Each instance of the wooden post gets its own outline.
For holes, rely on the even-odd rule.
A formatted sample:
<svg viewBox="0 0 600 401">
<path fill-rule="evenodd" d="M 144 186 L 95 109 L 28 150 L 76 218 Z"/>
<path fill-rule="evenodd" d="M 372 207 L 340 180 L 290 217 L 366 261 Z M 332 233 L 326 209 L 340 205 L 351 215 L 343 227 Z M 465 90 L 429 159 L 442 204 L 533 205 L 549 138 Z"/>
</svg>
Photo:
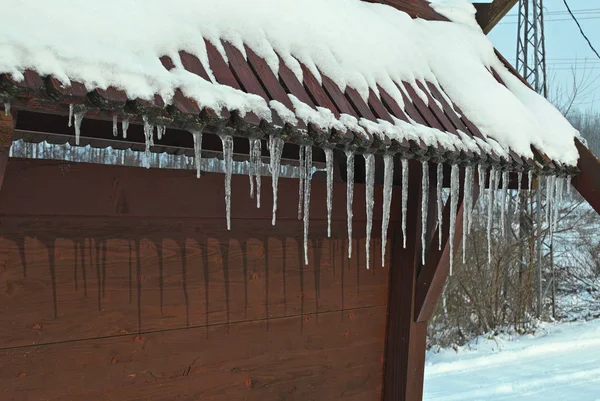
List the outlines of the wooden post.
<svg viewBox="0 0 600 401">
<path fill-rule="evenodd" d="M 444 224 L 442 251 L 437 246 L 438 231 L 436 216 L 436 189 L 430 180 L 427 238 L 429 242 L 424 267 L 420 262 L 421 202 L 420 179 L 420 166 L 414 161 L 411 170 L 409 186 L 407 230 L 407 248 L 403 249 L 402 236 L 395 232 L 390 271 L 388 315 L 384 378 L 383 401 L 422 401 L 426 343 L 427 323 L 434 311 L 448 275 L 450 247 L 449 238 L 450 202 L 447 202 L 443 212 Z M 461 184 L 459 196 L 454 244 L 456 250 L 462 238 L 463 188 Z M 474 202 L 477 198 L 479 191 L 476 179 L 473 185 Z"/>
<path fill-rule="evenodd" d="M 11 147 L 14 134 L 14 122 L 11 114 L 6 114 L 3 112 L 0 113 L 0 190 L 3 183 Z"/>
<path fill-rule="evenodd" d="M 418 323 L 413 319 L 415 306 L 415 287 L 418 268 L 420 261 L 421 191 L 420 192 L 421 168 L 420 163 L 412 160 L 410 164 L 408 205 L 407 212 L 407 235 L 406 248 L 403 247 L 402 233 L 396 228 L 394 232 L 390 269 L 388 316 L 384 372 L 383 401 L 418 401 L 422 398 L 427 322 Z"/>
</svg>

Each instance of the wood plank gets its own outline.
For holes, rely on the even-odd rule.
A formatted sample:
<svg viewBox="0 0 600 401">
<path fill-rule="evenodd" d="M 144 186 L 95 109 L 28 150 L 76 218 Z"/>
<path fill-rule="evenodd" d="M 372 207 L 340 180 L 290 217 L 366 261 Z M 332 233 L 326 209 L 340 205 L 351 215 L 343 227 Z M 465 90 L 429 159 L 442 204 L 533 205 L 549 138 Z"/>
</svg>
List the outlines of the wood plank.
<svg viewBox="0 0 600 401">
<path fill-rule="evenodd" d="M 216 198 L 215 203 L 222 204 L 222 174 L 207 175 L 186 183 L 192 172 L 137 169 L 133 168 L 37 161 L 10 160 L 5 190 L 0 193 L 0 257 L 5 267 L 0 273 L 0 302 L 5 306 L 0 313 L 0 321 L 12 323 L 0 326 L 0 336 L 5 346 L 17 346 L 186 327 L 194 327 L 295 315 L 300 319 L 306 314 L 345 310 L 354 307 L 386 304 L 387 271 L 380 269 L 365 270 L 365 210 L 364 187 L 357 185 L 354 206 L 354 257 L 347 261 L 345 186 L 335 184 L 332 239 L 326 239 L 326 210 L 318 200 L 326 197 L 325 183 L 315 180 L 312 187 L 313 204 L 309 242 L 309 266 L 303 266 L 301 222 L 297 222 L 297 180 L 280 181 L 280 211 L 277 225 L 272 228 L 266 194 L 262 212 L 249 217 L 247 199 L 240 199 L 240 209 L 232 215 L 232 232 L 226 231 L 224 219 L 210 213 L 218 208 L 208 198 Z M 381 209 L 376 206 L 372 248 L 378 249 Z M 247 193 L 247 177 L 234 175 L 232 191 Z M 375 204 L 381 205 L 382 188 L 377 186 Z M 390 221 L 397 222 L 402 216 L 395 208 Z M 139 208 L 152 199 L 148 208 Z M 379 250 L 372 257 L 378 261 Z"/>
<path fill-rule="evenodd" d="M 279 60 L 280 60 L 279 69 L 279 77 L 283 86 L 288 94 L 292 94 L 301 101 L 316 110 L 315 104 L 309 95 L 307 91 L 303 85 L 296 76 L 283 61 L 280 57 Z"/>
<path fill-rule="evenodd" d="M 362 401 L 380 400 L 381 394 L 381 363 L 384 349 L 385 307 L 349 309 L 343 321 L 338 313 L 310 314 L 301 322 L 295 318 L 274 319 L 267 324 L 260 321 L 137 335 L 124 335 L 119 337 L 1 350 L 0 381 L 6 400 L 60 400 L 64 399 L 107 400 L 158 400 L 191 399 L 228 400 L 234 399 L 257 400 L 328 399 Z"/>
<path fill-rule="evenodd" d="M 149 169 L 45 160 L 9 159 L 4 185 L 8 193 L 0 192 L 0 215 L 13 216 L 62 216 L 168 218 L 217 219 L 224 224 L 225 212 L 223 174 L 207 173 L 197 180 L 194 170 Z M 271 182 L 268 176 L 263 177 L 262 205 L 261 209 L 248 208 L 253 204 L 247 196 L 249 183 L 247 176 L 233 174 L 231 219 L 247 219 L 270 220 L 272 200 Z M 297 220 L 297 179 L 279 178 L 278 220 Z M 324 202 L 326 198 L 325 182 L 313 180 L 310 221 L 327 220 L 327 212 Z M 337 182 L 333 190 L 333 220 L 346 222 L 346 186 Z M 366 221 L 364 184 L 355 184 L 355 194 L 353 208 L 354 220 L 360 222 Z M 380 201 L 383 189 L 381 185 L 376 185 L 374 217 L 379 220 L 382 213 Z M 401 220 L 401 210 L 392 209 L 391 221 Z M 394 188 L 394 199 L 400 199 L 398 188 Z M 232 229 L 240 228 L 233 222 Z"/>
<path fill-rule="evenodd" d="M 577 139 L 575 139 L 575 144 L 579 152 L 578 168 L 581 172 L 572 178 L 572 184 L 575 188 L 594 209 L 598 213 L 600 214 L 600 161 L 590 150 Z"/>
<path fill-rule="evenodd" d="M 354 246 L 358 250 L 349 262 L 345 260 L 347 245 L 344 237 L 325 238 L 313 236 L 309 242 L 309 265 L 304 265 L 301 233 L 298 222 L 281 222 L 274 231 L 267 221 L 241 221 L 245 228 L 230 236 L 220 221 L 186 223 L 155 220 L 119 222 L 115 219 L 63 218 L 59 220 L 46 218 L 31 219 L 1 218 L 0 249 L 5 268 L 0 275 L 2 309 L 0 313 L 0 321 L 11 323 L 0 327 L 3 347 L 11 347 L 187 327 L 199 327 L 252 320 L 269 320 L 276 317 L 295 316 L 300 320 L 307 313 L 343 312 L 348 308 L 386 305 L 387 271 L 382 269 L 365 270 L 364 233 L 358 226 Z M 346 225 L 340 222 L 334 226 L 334 233 L 344 233 Z M 326 224 L 315 224 L 314 229 L 325 232 Z"/>
<path fill-rule="evenodd" d="M 338 110 L 342 113 L 350 115 L 357 118 L 360 118 L 360 116 L 357 112 L 352 106 L 341 90 L 327 75 L 321 74 L 322 86 L 333 101 L 336 105 Z"/>
<path fill-rule="evenodd" d="M 245 45 L 245 50 L 248 58 L 248 62 L 255 72 L 258 78 L 262 83 L 270 98 L 280 102 L 290 110 L 294 110 L 293 105 L 286 92 L 271 69 L 267 64 L 265 60 L 258 56 L 252 49 Z"/>
<path fill-rule="evenodd" d="M 476 15 L 476 19 L 486 36 L 518 2 L 518 0 L 493 0 L 492 3 L 484 3 L 476 2 L 474 5 L 477 11 Z"/>
<path fill-rule="evenodd" d="M 198 57 L 192 54 L 185 51 L 180 51 L 179 54 L 181 62 L 183 66 L 186 70 L 195 74 L 210 82 L 210 79 L 204 67 Z"/>
<path fill-rule="evenodd" d="M 303 74 L 304 86 L 316 105 L 322 107 L 329 109 L 333 113 L 336 118 L 339 118 L 341 110 L 337 106 L 332 100 L 321 85 L 317 80 L 309 69 L 305 65 L 301 63 L 301 66 Z"/>
</svg>

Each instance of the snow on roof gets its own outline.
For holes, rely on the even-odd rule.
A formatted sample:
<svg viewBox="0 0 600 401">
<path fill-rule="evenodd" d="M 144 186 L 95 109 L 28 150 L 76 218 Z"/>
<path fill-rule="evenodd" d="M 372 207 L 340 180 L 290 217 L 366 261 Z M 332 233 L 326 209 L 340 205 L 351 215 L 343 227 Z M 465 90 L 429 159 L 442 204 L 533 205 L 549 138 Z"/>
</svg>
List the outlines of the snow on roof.
<svg viewBox="0 0 600 401">
<path fill-rule="evenodd" d="M 579 134 L 550 103 L 529 89 L 506 68 L 494 53 L 494 48 L 475 23 L 471 5 L 465 0 L 434 0 L 431 7 L 457 23 L 414 19 L 396 8 L 354 0 L 255 0 L 251 2 L 236 0 L 122 0 L 86 1 L 54 0 L 51 5 L 41 0 L 21 0 L 17 6 L 3 9 L 4 23 L 0 25 L 0 71 L 20 81 L 25 70 L 33 70 L 43 76 L 53 76 L 66 86 L 73 82 L 83 83 L 87 90 L 114 88 L 122 89 L 129 99 L 152 99 L 157 93 L 169 105 L 179 89 L 202 108 L 237 110 L 242 114 L 250 112 L 271 122 L 274 109 L 284 122 L 295 124 L 296 117 L 323 127 L 361 131 L 394 139 L 420 139 L 429 145 L 436 143 L 449 149 L 485 152 L 492 148 L 506 157 L 508 149 L 525 158 L 532 158 L 532 146 L 559 163 L 575 165 L 579 156 L 573 141 Z M 308 70 L 321 85 L 327 77 L 344 93 L 352 87 L 367 104 L 372 91 L 378 99 L 388 96 L 405 111 L 410 89 L 427 105 L 432 99 L 424 89 L 431 85 L 482 132 L 483 138 L 472 138 L 462 132 L 451 135 L 408 118 L 404 121 L 396 114 L 391 122 L 333 113 L 322 108 L 308 107 L 295 97 L 293 114 L 283 104 L 218 83 L 211 64 L 206 42 L 213 44 L 225 61 L 229 58 L 222 41 L 231 43 L 247 58 L 246 46 L 263 59 L 277 77 L 282 63 L 303 83 Z M 197 57 L 206 71 L 209 81 L 185 68 L 180 55 L 181 50 Z M 175 68 L 167 69 L 159 59 L 166 54 Z M 505 85 L 499 84 L 490 71 L 495 71 Z"/>
</svg>

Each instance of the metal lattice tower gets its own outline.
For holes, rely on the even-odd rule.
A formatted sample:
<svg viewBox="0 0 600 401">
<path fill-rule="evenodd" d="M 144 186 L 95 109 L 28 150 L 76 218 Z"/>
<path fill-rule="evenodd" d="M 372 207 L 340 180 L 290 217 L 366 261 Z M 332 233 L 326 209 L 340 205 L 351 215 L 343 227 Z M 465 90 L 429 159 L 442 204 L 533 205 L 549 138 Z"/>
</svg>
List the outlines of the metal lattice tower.
<svg viewBox="0 0 600 401">
<path fill-rule="evenodd" d="M 519 0 L 516 69 L 536 91 L 543 96 L 547 97 L 546 51 L 545 46 L 543 0 Z M 535 221 L 536 240 L 535 253 L 535 261 L 537 268 L 537 317 L 541 316 L 545 294 L 543 272 L 543 262 L 550 255 L 550 263 L 553 272 L 552 249 L 553 249 L 552 238 L 548 245 L 542 237 L 542 214 L 547 206 L 545 197 L 538 186 L 535 198 L 536 217 L 521 215 L 521 221 L 528 220 Z M 530 235 L 531 233 L 521 232 L 521 235 Z M 554 287 L 554 280 L 550 283 Z"/>
<path fill-rule="evenodd" d="M 516 67 L 518 71 L 532 86 L 538 92 L 547 98 L 545 40 L 544 29 L 543 0 L 519 0 L 517 47 Z"/>
</svg>

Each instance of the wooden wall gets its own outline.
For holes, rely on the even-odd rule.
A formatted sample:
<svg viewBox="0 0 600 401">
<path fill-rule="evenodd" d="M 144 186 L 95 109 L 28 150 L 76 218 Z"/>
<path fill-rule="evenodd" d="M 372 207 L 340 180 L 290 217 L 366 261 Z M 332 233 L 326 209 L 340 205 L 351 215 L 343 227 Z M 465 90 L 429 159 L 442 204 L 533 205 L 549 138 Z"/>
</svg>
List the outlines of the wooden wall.
<svg viewBox="0 0 600 401">
<path fill-rule="evenodd" d="M 364 186 L 355 189 L 353 259 L 347 260 L 345 185 L 335 184 L 333 238 L 326 238 L 325 184 L 318 176 L 313 183 L 308 266 L 303 266 L 302 223 L 297 220 L 297 180 L 280 179 L 278 221 L 274 228 L 270 222 L 272 201 L 270 179 L 263 178 L 262 208 L 257 210 L 248 196 L 248 177 L 233 176 L 232 232 L 226 232 L 223 175 L 207 174 L 198 180 L 191 171 L 152 170 L 37 160 L 10 160 L 0 198 L 0 400 L 381 400 L 381 394 L 389 269 L 380 267 L 380 220 L 381 188 L 377 186 L 372 269 L 365 270 L 365 242 Z M 389 237 L 400 234 L 397 209 L 392 217 Z"/>
</svg>

